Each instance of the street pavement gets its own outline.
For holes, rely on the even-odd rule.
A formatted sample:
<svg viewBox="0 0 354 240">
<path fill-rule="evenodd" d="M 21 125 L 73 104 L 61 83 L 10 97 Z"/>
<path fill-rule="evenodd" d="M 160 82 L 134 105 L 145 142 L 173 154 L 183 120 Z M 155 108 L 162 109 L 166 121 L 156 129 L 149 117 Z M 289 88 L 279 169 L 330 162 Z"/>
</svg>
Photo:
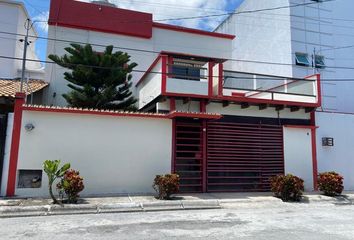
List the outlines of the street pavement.
<svg viewBox="0 0 354 240">
<path fill-rule="evenodd" d="M 260 239 L 313 240 L 354 240 L 354 206 L 352 202 L 335 204 L 326 202 L 310 203 L 252 202 L 250 203 L 224 203 L 221 209 L 175 211 L 141 212 L 106 214 L 69 215 L 35 217 L 9 218 L 0 219 L 0 239 L 34 239 L 38 240 L 43 239 L 59 240 L 66 239 L 132 239 L 136 240 L 143 239 L 239 239 L 256 240 Z"/>
</svg>

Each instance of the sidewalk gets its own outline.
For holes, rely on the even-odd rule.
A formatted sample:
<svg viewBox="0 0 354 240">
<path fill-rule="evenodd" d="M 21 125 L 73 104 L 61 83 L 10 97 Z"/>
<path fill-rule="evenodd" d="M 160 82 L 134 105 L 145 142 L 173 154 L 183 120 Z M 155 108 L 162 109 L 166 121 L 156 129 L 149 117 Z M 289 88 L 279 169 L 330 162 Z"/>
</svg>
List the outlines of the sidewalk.
<svg viewBox="0 0 354 240">
<path fill-rule="evenodd" d="M 57 205 L 52 205 L 50 199 L 35 199 L 31 198 L 25 199 L 0 199 L 0 218 L 17 217 L 42 216 L 76 214 L 93 214 L 108 213 L 131 212 L 158 211 L 192 210 L 199 209 L 217 209 L 229 204 L 240 204 L 281 203 L 281 200 L 273 197 L 271 193 L 206 193 L 204 194 L 191 194 L 185 195 L 181 194 L 176 196 L 175 200 L 165 201 L 158 200 L 153 196 L 130 196 L 130 195 L 114 197 L 103 197 L 99 198 L 95 197 L 85 198 L 80 199 L 79 204 L 72 205 L 68 204 L 63 206 Z M 314 203 L 337 204 L 354 204 L 354 192 L 345 192 L 342 196 L 333 198 L 324 196 L 317 193 L 305 193 L 302 202 L 309 204 Z"/>
</svg>

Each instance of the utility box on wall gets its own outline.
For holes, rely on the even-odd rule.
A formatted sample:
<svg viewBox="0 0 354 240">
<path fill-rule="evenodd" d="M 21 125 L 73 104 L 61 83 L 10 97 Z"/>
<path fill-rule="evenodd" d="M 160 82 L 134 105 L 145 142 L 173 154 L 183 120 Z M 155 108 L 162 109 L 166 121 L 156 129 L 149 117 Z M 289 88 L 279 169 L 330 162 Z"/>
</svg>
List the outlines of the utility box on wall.
<svg viewBox="0 0 354 240">
<path fill-rule="evenodd" d="M 322 140 L 322 146 L 334 146 L 334 138 L 327 137 L 323 137 Z"/>
</svg>

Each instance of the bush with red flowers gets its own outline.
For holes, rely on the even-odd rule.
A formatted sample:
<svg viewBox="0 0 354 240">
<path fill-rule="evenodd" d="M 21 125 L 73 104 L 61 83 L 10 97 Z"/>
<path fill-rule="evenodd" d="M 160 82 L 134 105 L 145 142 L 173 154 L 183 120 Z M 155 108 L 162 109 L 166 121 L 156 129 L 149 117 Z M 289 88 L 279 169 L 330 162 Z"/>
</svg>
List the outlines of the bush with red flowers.
<svg viewBox="0 0 354 240">
<path fill-rule="evenodd" d="M 62 179 L 57 185 L 58 190 L 66 194 L 68 203 L 77 203 L 77 201 L 79 197 L 79 193 L 84 189 L 83 178 L 81 177 L 79 172 L 72 169 L 66 171 L 62 178 Z"/>
<path fill-rule="evenodd" d="M 304 181 L 300 178 L 296 176 L 289 174 L 287 175 L 281 175 L 275 176 L 270 178 L 271 186 L 271 191 L 274 193 L 275 197 L 281 198 L 284 202 L 291 201 L 300 201 L 304 190 Z"/>
<path fill-rule="evenodd" d="M 179 175 L 175 174 L 168 174 L 164 175 L 158 175 L 155 177 L 153 187 L 158 194 L 158 199 L 162 200 L 166 200 L 171 199 L 171 195 L 177 193 L 179 190 L 179 182 L 180 180 Z"/>
<path fill-rule="evenodd" d="M 320 173 L 318 177 L 318 184 L 319 190 L 323 192 L 326 196 L 336 196 L 341 194 L 343 190 L 343 177 L 339 174 L 335 172 L 323 172 L 325 173 Z"/>
</svg>

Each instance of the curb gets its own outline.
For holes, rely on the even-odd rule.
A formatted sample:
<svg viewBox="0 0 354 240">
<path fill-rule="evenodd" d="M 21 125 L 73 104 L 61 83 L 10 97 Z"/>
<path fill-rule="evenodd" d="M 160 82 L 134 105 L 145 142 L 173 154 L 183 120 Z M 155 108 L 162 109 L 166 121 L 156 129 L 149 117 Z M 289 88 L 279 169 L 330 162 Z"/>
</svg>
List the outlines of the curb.
<svg viewBox="0 0 354 240">
<path fill-rule="evenodd" d="M 165 201 L 157 202 L 135 203 L 136 202 L 128 203 L 101 204 L 63 205 L 65 206 L 55 205 L 33 206 L 20 206 L 0 207 L 0 218 L 25 217 L 48 216 L 66 215 L 87 214 L 121 213 L 132 212 L 141 212 L 164 211 L 189 210 L 216 209 L 222 208 L 217 200 L 183 200 L 181 201 Z"/>
</svg>

